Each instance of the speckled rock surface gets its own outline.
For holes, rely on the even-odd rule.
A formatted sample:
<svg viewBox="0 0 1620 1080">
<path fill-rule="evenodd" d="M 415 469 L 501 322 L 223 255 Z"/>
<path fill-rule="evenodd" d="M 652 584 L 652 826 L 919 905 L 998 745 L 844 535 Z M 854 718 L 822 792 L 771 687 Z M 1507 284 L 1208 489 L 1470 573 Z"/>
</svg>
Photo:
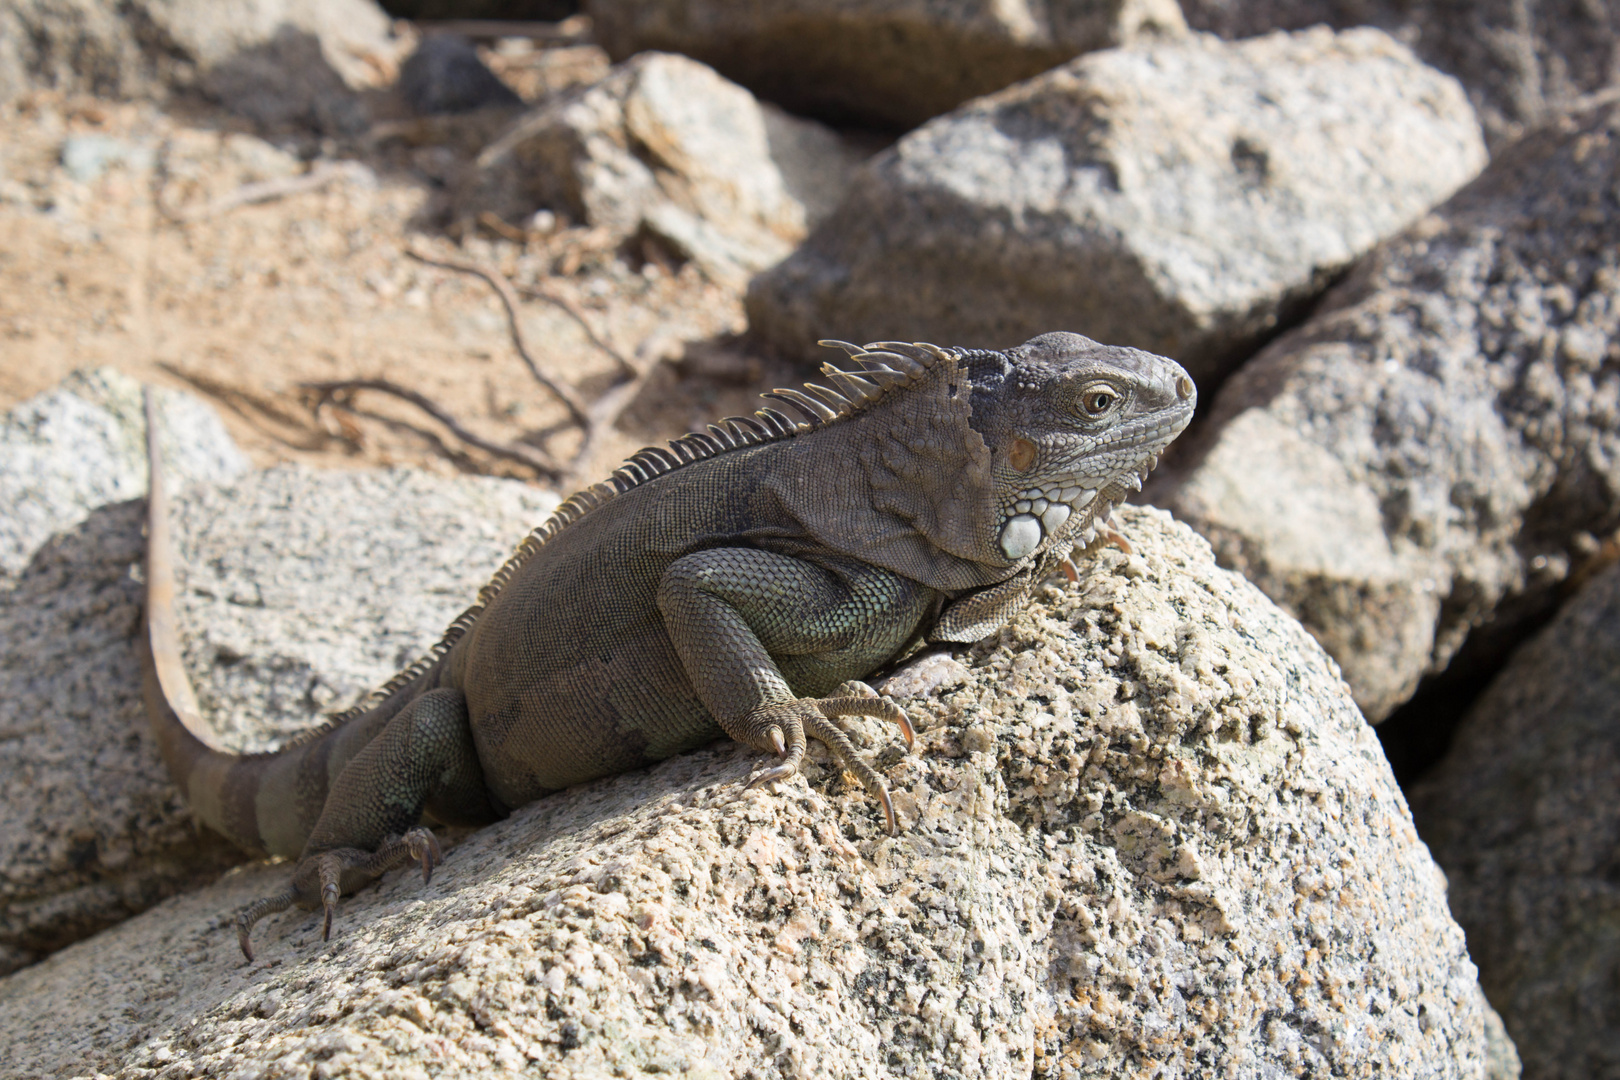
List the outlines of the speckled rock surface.
<svg viewBox="0 0 1620 1080">
<path fill-rule="evenodd" d="M 1186 29 L 1176 0 L 770 0 L 587 0 L 597 37 L 617 60 L 649 48 L 692 55 L 764 97 L 800 113 L 887 127 L 910 127 L 1088 51 L 1121 45 L 1143 34 L 1176 34 Z"/>
<path fill-rule="evenodd" d="M 710 271 L 739 279 L 780 260 L 837 204 L 860 157 L 831 130 L 756 101 L 748 91 L 685 56 L 654 52 L 635 56 L 583 91 L 540 106 L 483 150 L 456 200 L 459 214 L 491 212 L 518 224 L 543 207 L 625 238 L 645 229 L 685 257 L 697 260 Z"/>
<path fill-rule="evenodd" d="M 346 901 L 330 945 L 312 915 L 290 912 L 260 924 L 260 961 L 245 966 L 225 917 L 233 907 L 279 886 L 286 867 L 246 867 L 0 981 L 0 1030 L 10 1074 L 483 1076 L 501 1068 L 539 1076 L 1143 1076 L 1480 1077 L 1486 1067 L 1486 1018 L 1475 975 L 1432 864 L 1372 735 L 1319 646 L 1242 579 L 1216 568 L 1206 545 L 1161 512 L 1127 507 L 1118 515 L 1139 554 L 1102 553 L 1074 587 L 1052 587 L 998 636 L 948 659 L 923 658 L 894 680 L 920 730 L 918 752 L 906 756 L 875 722 L 848 725 L 888 775 L 903 831 L 889 839 L 873 802 L 822 755 L 777 791 L 741 788 L 758 756 L 727 743 L 544 799 L 455 845 L 430 886 L 399 872 Z"/>
<path fill-rule="evenodd" d="M 1227 44 L 1207 35 L 1096 52 L 929 122 L 865 165 L 841 205 L 792 256 L 751 283 L 747 302 L 751 334 L 785 354 L 810 358 L 819 338 L 929 340 L 976 347 L 1006 347 L 1055 326 L 1174 357 L 1203 385 L 1227 370 L 1287 313 L 1323 289 L 1333 275 L 1469 181 L 1487 160 L 1478 124 L 1461 88 L 1378 30 L 1316 30 Z"/>
<path fill-rule="evenodd" d="M 1280 29 L 1296 29 L 1323 23 L 1341 28 L 1373 24 L 1410 43 L 1422 60 L 1462 80 L 1495 147 L 1545 123 L 1583 96 L 1613 86 L 1620 33 L 1620 7 L 1590 0 L 1180 0 L 1190 25 L 1234 39 Z"/>
<path fill-rule="evenodd" d="M 308 727 L 325 708 L 345 706 L 432 644 L 526 531 L 544 518 L 555 499 L 515 482 L 439 479 L 411 472 L 343 473 L 278 469 L 241 475 L 222 487 L 195 485 L 177 494 L 173 520 L 179 546 L 180 608 L 190 669 L 218 730 L 238 749 L 257 749 L 279 734 Z M 156 759 L 142 706 L 135 636 L 140 626 L 143 500 L 107 505 L 48 543 L 0 600 L 0 970 L 12 970 L 216 874 L 242 856 L 222 841 L 199 833 Z"/>
<path fill-rule="evenodd" d="M 1543 631 L 1517 653 L 1466 717 L 1447 758 L 1412 794 L 1423 834 L 1449 877 L 1451 909 L 1465 928 L 1486 991 L 1502 1012 L 1524 1059 L 1525 1077 L 1609 1080 L 1620 1076 L 1620 753 L 1620 565 L 1593 578 Z"/>
<path fill-rule="evenodd" d="M 1338 660 L 1365 713 L 1377 722 L 1408 698 L 1424 675 L 1445 670 L 1467 641 L 1472 654 L 1447 677 L 1485 679 L 1509 645 L 1547 613 L 1560 586 L 1620 524 L 1620 206 L 1620 114 L 1612 108 L 1530 137 L 1497 157 L 1485 174 L 1419 225 L 1375 253 L 1326 299 L 1308 324 L 1274 342 L 1222 387 L 1202 428 L 1155 477 L 1149 492 L 1211 539 L 1224 564 L 1238 568 L 1302 620 Z"/>
<path fill-rule="evenodd" d="M 0 589 L 13 579 L 50 537 L 79 524 L 97 507 L 143 496 L 146 489 L 145 425 L 140 384 L 112 368 L 77 371 L 57 388 L 24 402 L 0 419 L 0 563 Z M 165 419 L 166 449 L 176 489 L 192 482 L 218 483 L 246 470 L 249 463 L 230 438 L 214 411 L 192 395 L 159 390 L 157 401 Z"/>
<path fill-rule="evenodd" d="M 238 0 L 231 4 L 202 0 L 7 0 L 0 4 L 0 101 L 9 101 L 31 90 L 54 89 L 116 97 L 163 94 L 167 90 L 199 88 L 233 111 L 261 123 L 310 125 L 328 132 L 357 130 L 367 122 L 358 90 L 377 86 L 400 60 L 404 42 L 392 36 L 389 17 L 371 0 Z"/>
</svg>

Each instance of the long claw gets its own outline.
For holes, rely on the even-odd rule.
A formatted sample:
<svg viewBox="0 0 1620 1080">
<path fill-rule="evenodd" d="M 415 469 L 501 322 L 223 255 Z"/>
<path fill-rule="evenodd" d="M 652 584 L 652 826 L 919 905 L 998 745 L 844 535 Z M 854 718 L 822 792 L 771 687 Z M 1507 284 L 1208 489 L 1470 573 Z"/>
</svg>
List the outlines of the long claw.
<svg viewBox="0 0 1620 1080">
<path fill-rule="evenodd" d="M 436 838 L 431 830 L 421 827 L 416 827 L 409 831 L 404 838 L 412 857 L 421 863 L 423 880 L 424 885 L 430 883 L 433 871 L 442 860 L 442 851 Z"/>
<path fill-rule="evenodd" d="M 772 727 L 769 732 L 769 739 L 778 756 L 785 756 L 787 751 L 782 731 L 777 727 Z"/>
<path fill-rule="evenodd" d="M 1134 551 L 1126 538 L 1116 529 L 1112 525 L 1104 524 L 1100 530 L 1100 538 L 1108 545 L 1114 546 L 1127 555 L 1133 555 Z"/>
<path fill-rule="evenodd" d="M 915 742 L 915 733 L 907 714 L 896 706 L 894 710 L 895 714 L 892 718 L 899 726 L 906 743 L 908 752 L 914 748 Z"/>
<path fill-rule="evenodd" d="M 342 864 L 337 853 L 331 851 L 319 857 L 318 870 L 321 887 L 321 900 L 324 911 L 323 940 L 329 940 L 335 912 L 341 893 L 341 874 Z"/>
<path fill-rule="evenodd" d="M 783 763 L 766 770 L 749 781 L 745 786 L 745 790 L 750 789 L 765 783 L 789 778 L 799 771 L 797 763 L 789 764 Z"/>
<path fill-rule="evenodd" d="M 274 896 L 262 898 L 239 910 L 235 917 L 239 944 L 246 959 L 251 962 L 254 956 L 251 944 L 251 931 L 253 926 L 267 914 L 284 910 L 295 902 L 296 893 L 290 889 Z"/>
<path fill-rule="evenodd" d="M 890 795 L 886 786 L 879 786 L 873 793 L 881 803 L 885 814 L 888 834 L 893 837 L 898 835 L 897 822 Z"/>
</svg>

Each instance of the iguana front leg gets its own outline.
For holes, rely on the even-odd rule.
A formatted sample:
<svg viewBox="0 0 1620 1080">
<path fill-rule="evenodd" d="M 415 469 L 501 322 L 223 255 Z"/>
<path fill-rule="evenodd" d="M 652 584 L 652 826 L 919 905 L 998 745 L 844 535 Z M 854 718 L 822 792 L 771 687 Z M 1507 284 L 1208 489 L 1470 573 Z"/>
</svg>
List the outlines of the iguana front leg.
<svg viewBox="0 0 1620 1080">
<path fill-rule="evenodd" d="M 784 760 L 754 779 L 753 784 L 789 776 L 800 767 L 808 736 L 822 741 L 883 805 L 890 834 L 897 830 L 886 786 L 831 719 L 841 715 L 869 715 L 898 723 L 910 746 L 914 736 L 903 711 L 885 698 L 850 693 L 821 697 L 848 680 L 865 676 L 899 652 L 913 637 L 934 603 L 934 591 L 880 568 L 837 557 L 823 557 L 814 562 L 757 549 L 719 548 L 688 555 L 671 564 L 660 583 L 657 600 L 668 634 L 698 695 L 730 737 L 757 749 L 774 752 Z"/>
</svg>

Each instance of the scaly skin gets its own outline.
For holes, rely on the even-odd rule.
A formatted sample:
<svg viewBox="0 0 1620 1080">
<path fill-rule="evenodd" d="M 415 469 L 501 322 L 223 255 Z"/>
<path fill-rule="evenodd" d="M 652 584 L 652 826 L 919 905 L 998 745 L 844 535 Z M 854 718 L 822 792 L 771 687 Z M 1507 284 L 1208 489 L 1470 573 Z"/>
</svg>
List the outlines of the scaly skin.
<svg viewBox="0 0 1620 1080">
<path fill-rule="evenodd" d="M 1071 553 L 1110 538 L 1107 519 L 1191 418 L 1197 394 L 1185 371 L 1167 358 L 1052 333 L 1005 352 L 942 349 L 920 344 L 838 345 L 852 356 L 849 370 L 823 367 L 832 387 L 770 394 L 805 420 L 769 408 L 637 455 L 609 480 L 575 497 L 525 543 L 432 652 L 356 710 L 278 753 L 239 758 L 209 747 L 176 659 L 160 473 L 154 457 L 148 705 L 168 766 L 202 820 L 248 848 L 301 858 L 287 890 L 244 909 L 237 920 L 244 953 L 256 919 L 291 905 L 325 909 L 327 932 L 338 897 L 393 867 L 414 860 L 428 877 L 440 855 L 422 815 L 447 824 L 485 824 L 549 792 L 690 750 L 724 734 L 779 759 L 755 783 L 796 773 L 809 738 L 819 739 L 881 801 L 891 834 L 896 825 L 885 786 L 832 721 L 843 714 L 889 718 L 912 740 L 903 711 L 859 682 L 921 641 L 975 641 L 1000 627 Z"/>
</svg>

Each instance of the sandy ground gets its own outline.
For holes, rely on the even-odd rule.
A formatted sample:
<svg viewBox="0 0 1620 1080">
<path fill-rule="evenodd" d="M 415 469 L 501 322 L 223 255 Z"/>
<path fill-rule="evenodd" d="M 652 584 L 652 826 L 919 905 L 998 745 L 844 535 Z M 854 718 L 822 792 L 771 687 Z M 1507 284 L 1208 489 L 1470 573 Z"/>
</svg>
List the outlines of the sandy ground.
<svg viewBox="0 0 1620 1080">
<path fill-rule="evenodd" d="M 0 112 L 0 410 L 47 388 L 78 367 L 112 365 L 146 381 L 194 390 L 214 403 L 244 450 L 260 465 L 293 460 L 340 469 L 392 465 L 539 478 L 533 469 L 470 448 L 414 407 L 373 392 L 318 410 L 303 382 L 379 377 L 424 394 L 482 437 L 527 442 L 567 460 L 580 444 L 579 428 L 524 368 L 494 289 L 476 277 L 423 265 L 407 249 L 492 265 L 518 285 L 559 295 L 590 327 L 555 303 L 524 297 L 519 316 L 536 362 L 546 373 L 594 401 L 625 375 L 616 353 L 650 374 L 620 419 L 575 471 L 576 480 L 598 480 L 635 448 L 753 408 L 754 394 L 795 374 L 744 355 L 730 339 L 744 328 L 740 292 L 643 243 L 615 244 L 594 230 L 566 225 L 541 234 L 496 223 L 453 240 L 440 225 L 441 184 L 477 150 L 476 122 L 383 124 L 350 147 L 304 143 L 303 160 L 205 107 L 109 102 L 40 94 Z M 232 205 L 254 184 L 293 185 L 324 162 L 335 178 L 319 187 L 256 204 Z M 565 61 L 585 73 L 606 62 L 574 51 Z M 532 95 L 537 89 L 532 69 L 510 79 Z"/>
</svg>

